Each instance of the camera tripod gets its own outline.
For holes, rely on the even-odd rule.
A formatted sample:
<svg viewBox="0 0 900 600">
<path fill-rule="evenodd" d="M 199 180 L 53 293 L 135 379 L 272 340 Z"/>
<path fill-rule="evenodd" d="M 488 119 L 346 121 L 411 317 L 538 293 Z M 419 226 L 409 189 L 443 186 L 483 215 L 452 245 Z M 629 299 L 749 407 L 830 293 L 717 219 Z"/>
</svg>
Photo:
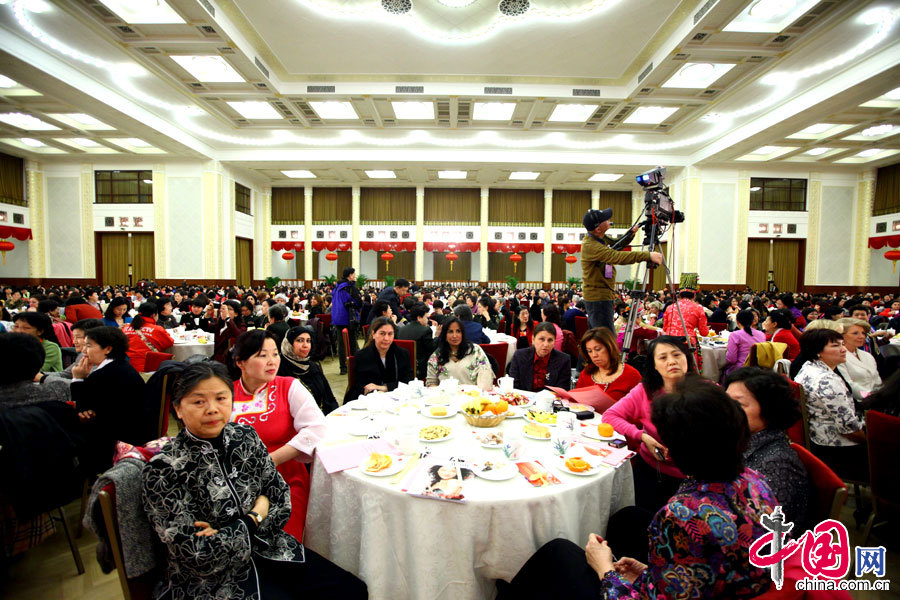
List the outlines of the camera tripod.
<svg viewBox="0 0 900 600">
<path fill-rule="evenodd" d="M 675 301 L 675 306 L 682 325 L 688 347 L 693 354 L 696 350 L 693 345 L 678 301 L 675 297 L 675 290 L 671 272 L 667 264 L 659 239 L 664 227 L 673 226 L 672 247 L 674 251 L 674 223 L 669 222 L 661 225 L 655 209 L 651 208 L 648 217 L 643 224 L 643 228 L 645 236 L 640 248 L 642 250 L 646 248 L 649 252 L 657 251 L 663 256 L 660 266 L 650 262 L 646 265 L 641 286 L 639 291 L 632 290 L 633 301 L 626 324 L 623 345 L 623 352 L 630 351 L 635 326 L 638 313 L 638 305 L 642 303 L 647 294 L 647 287 L 650 276 L 654 269 L 660 267 L 665 269 L 666 277 L 669 287 Z M 637 220 L 649 213 L 646 205 L 644 210 Z"/>
</svg>

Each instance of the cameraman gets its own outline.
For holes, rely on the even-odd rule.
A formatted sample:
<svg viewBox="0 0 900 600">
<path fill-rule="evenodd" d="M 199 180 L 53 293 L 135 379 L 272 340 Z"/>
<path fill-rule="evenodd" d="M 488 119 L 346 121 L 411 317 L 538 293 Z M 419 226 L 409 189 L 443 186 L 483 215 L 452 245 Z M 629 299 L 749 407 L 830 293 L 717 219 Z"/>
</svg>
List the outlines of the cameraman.
<svg viewBox="0 0 900 600">
<path fill-rule="evenodd" d="M 347 328 L 351 355 L 355 354 L 358 350 L 357 339 L 358 311 L 363 304 L 355 282 L 357 277 L 354 267 L 346 267 L 342 273 L 342 278 L 336 286 L 332 295 L 332 326 L 338 339 L 340 370 L 342 375 L 347 373 L 346 352 L 342 337 L 341 331 Z"/>
<path fill-rule="evenodd" d="M 621 247 L 628 244 L 638 230 L 638 226 L 634 227 L 616 241 L 604 234 L 612 225 L 612 208 L 601 210 L 588 210 L 583 219 L 583 223 L 588 233 L 583 239 L 581 253 L 583 277 L 583 295 L 591 328 L 606 327 L 615 334 L 613 301 L 617 297 L 614 290 L 615 282 L 615 264 L 632 264 L 648 260 L 658 264 L 662 264 L 662 255 L 657 252 L 638 251 L 628 252 L 613 250 L 611 246 L 616 245 Z"/>
</svg>

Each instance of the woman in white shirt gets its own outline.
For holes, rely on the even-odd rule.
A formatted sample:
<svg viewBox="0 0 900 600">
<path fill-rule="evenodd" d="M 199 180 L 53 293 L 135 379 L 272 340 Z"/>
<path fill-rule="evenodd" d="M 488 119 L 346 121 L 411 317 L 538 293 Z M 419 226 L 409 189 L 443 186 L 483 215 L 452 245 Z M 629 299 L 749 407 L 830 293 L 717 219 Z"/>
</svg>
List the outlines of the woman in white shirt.
<svg viewBox="0 0 900 600">
<path fill-rule="evenodd" d="M 843 337 L 846 350 L 846 362 L 838 366 L 838 372 L 852 385 L 854 397 L 861 398 L 881 385 L 882 381 L 878 372 L 875 358 L 868 352 L 863 349 L 866 340 L 866 336 L 871 328 L 865 320 L 850 318 L 843 318 L 838 321 L 843 327 Z"/>
</svg>

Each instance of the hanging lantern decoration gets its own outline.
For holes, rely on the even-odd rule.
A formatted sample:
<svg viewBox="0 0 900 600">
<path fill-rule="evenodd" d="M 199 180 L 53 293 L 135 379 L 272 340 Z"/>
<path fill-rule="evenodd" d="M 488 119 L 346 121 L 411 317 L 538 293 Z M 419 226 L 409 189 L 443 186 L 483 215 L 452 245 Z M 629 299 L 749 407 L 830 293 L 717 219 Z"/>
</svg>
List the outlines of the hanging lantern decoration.
<svg viewBox="0 0 900 600">
<path fill-rule="evenodd" d="M 569 274 L 571 277 L 571 269 L 572 265 L 578 261 L 578 258 L 575 256 L 570 254 L 565 257 L 565 261 L 568 265 Z"/>
<path fill-rule="evenodd" d="M 514 272 L 518 271 L 517 270 L 517 264 L 522 261 L 522 256 L 517 253 L 513 253 L 509 258 L 509 260 L 513 263 L 514 267 Z"/>
<path fill-rule="evenodd" d="M 389 271 L 389 265 L 391 260 L 393 260 L 394 256 L 391 252 L 386 252 L 381 255 L 381 259 L 385 261 L 386 263 L 386 272 Z"/>
<path fill-rule="evenodd" d="M 294 259 L 295 257 L 294 253 L 290 252 L 286 252 L 282 254 L 282 258 L 286 261 L 290 261 Z"/>
<path fill-rule="evenodd" d="M 15 248 L 15 245 L 11 242 L 4 240 L 0 241 L 0 254 L 2 254 L 2 263 L 5 267 L 5 258 L 6 252 L 11 251 Z"/>
<path fill-rule="evenodd" d="M 893 249 L 885 252 L 884 256 L 887 260 L 891 260 L 893 263 L 893 271 L 896 272 L 896 263 L 900 258 L 900 250 Z"/>
<path fill-rule="evenodd" d="M 329 252 L 325 257 L 329 262 L 336 263 L 334 262 L 338 260 L 338 255 L 334 252 Z"/>
<path fill-rule="evenodd" d="M 455 252 L 451 252 L 447 254 L 446 253 L 445 257 L 450 263 L 450 269 L 452 273 L 454 261 L 456 261 L 459 257 Z"/>
</svg>

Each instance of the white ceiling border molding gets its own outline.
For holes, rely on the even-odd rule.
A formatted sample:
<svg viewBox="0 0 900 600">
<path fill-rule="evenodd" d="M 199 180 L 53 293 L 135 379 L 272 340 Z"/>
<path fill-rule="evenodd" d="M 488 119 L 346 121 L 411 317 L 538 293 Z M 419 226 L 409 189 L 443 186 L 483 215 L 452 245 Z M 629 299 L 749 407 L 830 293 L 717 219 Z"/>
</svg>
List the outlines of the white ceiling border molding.
<svg viewBox="0 0 900 600">
<path fill-rule="evenodd" d="M 130 99 L 119 94 L 92 79 L 80 71 L 65 63 L 57 57 L 17 35 L 7 32 L 0 36 L 0 50 L 4 51 L 37 69 L 75 88 L 112 108 L 205 156 L 212 157 L 214 152 L 212 148 L 174 125 L 139 106 Z"/>
<path fill-rule="evenodd" d="M 755 141 L 748 141 L 770 128 L 830 98 L 874 77 L 878 77 L 888 81 L 897 81 L 900 76 L 900 38 L 898 41 L 876 53 L 860 63 L 833 76 L 824 82 L 778 106 L 776 110 L 768 111 L 756 119 L 719 138 L 692 155 L 687 162 L 694 164 L 725 150 L 743 145 L 749 148 L 758 145 Z"/>
</svg>

